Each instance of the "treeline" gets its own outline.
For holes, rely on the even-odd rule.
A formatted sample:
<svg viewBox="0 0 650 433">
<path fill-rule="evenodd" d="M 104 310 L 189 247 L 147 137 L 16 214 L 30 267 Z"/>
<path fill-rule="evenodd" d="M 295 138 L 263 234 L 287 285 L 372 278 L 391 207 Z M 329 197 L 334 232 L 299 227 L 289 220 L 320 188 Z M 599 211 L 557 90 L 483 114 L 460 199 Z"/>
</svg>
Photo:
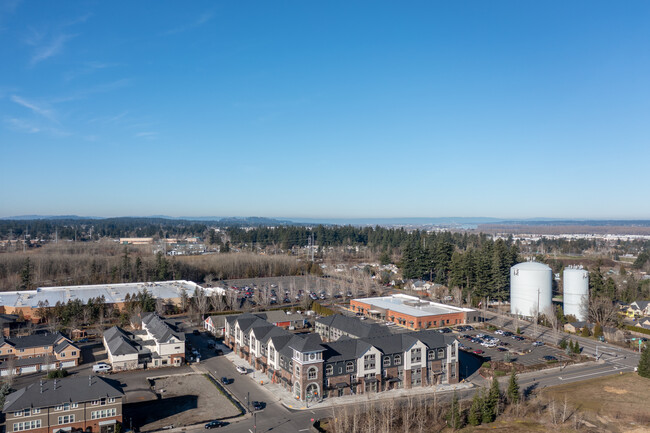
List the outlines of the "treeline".
<svg viewBox="0 0 650 433">
<path fill-rule="evenodd" d="M 72 245 L 47 245 L 37 251 L 24 253 L 0 254 L 0 290 L 23 290 L 43 286 L 102 284 L 183 279 L 202 283 L 209 275 L 213 280 L 291 275 L 301 275 L 321 270 L 309 262 L 300 262 L 294 257 L 284 255 L 270 256 L 249 253 L 225 254 L 185 257 L 167 257 L 160 253 L 154 256 L 135 247 L 127 247 L 114 244 L 78 243 Z"/>
<path fill-rule="evenodd" d="M 477 237 L 473 242 L 464 244 L 455 242 L 459 239 L 446 232 L 439 234 L 428 235 L 419 242 L 415 239 L 407 244 L 403 252 L 401 263 L 404 278 L 424 278 L 449 287 L 457 287 L 463 290 L 464 299 L 469 292 L 474 300 L 489 297 L 493 299 L 504 300 L 509 299 L 510 267 L 519 262 L 517 246 L 511 242 L 500 239 L 495 241 L 485 237 Z"/>
</svg>

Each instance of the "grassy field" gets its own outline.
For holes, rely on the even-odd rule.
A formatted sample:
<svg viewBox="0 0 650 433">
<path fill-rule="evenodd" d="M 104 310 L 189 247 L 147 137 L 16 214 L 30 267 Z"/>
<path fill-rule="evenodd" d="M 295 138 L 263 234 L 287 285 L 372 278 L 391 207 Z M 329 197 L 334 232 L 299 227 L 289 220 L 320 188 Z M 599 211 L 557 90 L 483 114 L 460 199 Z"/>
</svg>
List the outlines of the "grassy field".
<svg viewBox="0 0 650 433">
<path fill-rule="evenodd" d="M 621 375 L 594 379 L 573 384 L 550 387 L 543 391 L 542 396 L 550 400 L 552 399 L 558 402 L 564 402 L 565 398 L 577 410 L 585 414 L 585 418 L 610 428 L 614 431 L 628 431 L 624 426 L 627 422 L 633 425 L 650 425 L 650 410 L 648 404 L 650 397 L 650 379 L 640 377 L 634 372 Z"/>
</svg>

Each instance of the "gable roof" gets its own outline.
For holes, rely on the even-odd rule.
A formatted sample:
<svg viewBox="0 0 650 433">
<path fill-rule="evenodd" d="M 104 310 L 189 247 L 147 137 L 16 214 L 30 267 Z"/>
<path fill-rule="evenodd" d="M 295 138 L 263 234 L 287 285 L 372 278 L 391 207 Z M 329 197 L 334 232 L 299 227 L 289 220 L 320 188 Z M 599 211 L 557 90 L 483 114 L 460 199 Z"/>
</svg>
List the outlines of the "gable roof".
<svg viewBox="0 0 650 433">
<path fill-rule="evenodd" d="M 120 355 L 135 354 L 139 352 L 138 347 L 129 334 L 121 328 L 115 326 L 110 328 L 104 332 L 104 338 L 108 347 L 108 349 L 113 356 Z"/>
<path fill-rule="evenodd" d="M 4 412 L 16 411 L 31 407 L 40 408 L 53 406 L 66 402 L 82 402 L 96 400 L 105 397 L 120 397 L 124 395 L 120 387 L 119 382 L 96 376 L 74 376 L 56 380 L 56 389 L 54 389 L 55 380 L 45 380 L 41 382 L 35 382 L 7 396 L 4 408 Z"/>
<path fill-rule="evenodd" d="M 18 349 L 25 349 L 37 347 L 53 346 L 62 340 L 64 340 L 72 344 L 71 341 L 59 333 L 54 333 L 50 334 L 36 334 L 20 337 L 4 338 L 0 338 L 0 345 L 6 342 L 6 343 L 11 345 Z"/>
<path fill-rule="evenodd" d="M 327 363 L 352 360 L 356 360 L 365 354 L 372 346 L 368 343 L 362 340 L 347 338 L 342 338 L 335 342 L 322 344 L 326 351 L 323 354 L 323 358 Z"/>
<path fill-rule="evenodd" d="M 272 324 L 285 322 L 304 321 L 304 317 L 300 314 L 296 313 L 292 313 L 288 314 L 280 309 L 275 311 L 269 311 L 255 314 L 259 317 L 267 321 Z"/>
<path fill-rule="evenodd" d="M 295 350 L 302 353 L 309 352 L 321 352 L 325 350 L 321 343 L 322 341 L 319 334 L 307 334 L 305 337 L 298 340 L 292 340 L 290 343 L 290 347 Z"/>
<path fill-rule="evenodd" d="M 163 320 L 155 313 L 150 313 L 142 317 L 143 326 L 146 326 L 147 331 L 152 334 L 157 343 L 168 343 L 174 338 L 184 342 L 185 339 L 184 334 L 174 331 L 170 324 Z"/>
<path fill-rule="evenodd" d="M 363 322 L 356 318 L 346 316 L 344 315 L 337 314 L 320 318 L 315 321 L 331 328 L 338 329 L 348 334 L 361 338 L 368 338 L 391 334 L 390 330 L 386 327 L 378 324 L 372 323 L 372 324 Z"/>
<path fill-rule="evenodd" d="M 632 302 L 631 306 L 636 305 L 639 310 L 644 310 L 650 305 L 650 301 L 642 300 L 638 301 Z"/>
</svg>

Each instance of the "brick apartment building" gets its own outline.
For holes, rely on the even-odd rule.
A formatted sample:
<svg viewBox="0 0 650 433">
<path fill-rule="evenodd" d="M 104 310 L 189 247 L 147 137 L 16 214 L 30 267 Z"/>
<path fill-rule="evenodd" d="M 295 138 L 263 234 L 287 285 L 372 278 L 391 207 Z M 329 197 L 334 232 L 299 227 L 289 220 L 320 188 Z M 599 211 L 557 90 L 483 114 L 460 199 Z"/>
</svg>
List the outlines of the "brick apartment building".
<svg viewBox="0 0 650 433">
<path fill-rule="evenodd" d="M 9 433 L 27 431 L 34 433 L 68 432 L 79 431 L 90 433 L 115 433 L 117 423 L 122 423 L 122 400 L 124 396 L 118 382 L 95 376 L 76 376 L 62 379 L 35 382 L 7 396 L 3 410 L 6 416 L 5 432 Z"/>
<path fill-rule="evenodd" d="M 434 331 L 424 331 L 399 334 L 392 334 L 384 326 L 385 334 L 373 330 L 373 336 L 354 338 L 343 336 L 333 342 L 323 342 L 318 334 L 299 335 L 279 328 L 252 314 L 228 317 L 225 325 L 224 342 L 257 370 L 263 371 L 273 383 L 279 383 L 299 400 L 383 391 L 395 388 L 457 383 L 459 379 L 458 341 L 453 337 L 444 335 Z"/>
</svg>

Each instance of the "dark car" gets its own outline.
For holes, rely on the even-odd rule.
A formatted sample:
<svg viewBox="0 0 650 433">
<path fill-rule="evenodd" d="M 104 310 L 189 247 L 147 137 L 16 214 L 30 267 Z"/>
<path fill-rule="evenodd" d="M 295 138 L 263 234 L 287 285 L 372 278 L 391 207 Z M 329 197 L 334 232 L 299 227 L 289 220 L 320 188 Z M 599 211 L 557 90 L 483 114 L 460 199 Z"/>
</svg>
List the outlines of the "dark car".
<svg viewBox="0 0 650 433">
<path fill-rule="evenodd" d="M 259 411 L 263 409 L 265 403 L 257 401 L 253 401 L 252 404 L 253 410 L 255 411 Z"/>
<path fill-rule="evenodd" d="M 504 347 L 497 347 L 497 350 L 501 352 L 508 351 L 506 350 L 509 350 Z"/>
<path fill-rule="evenodd" d="M 225 377 L 222 377 L 221 379 L 221 383 L 225 385 L 228 385 L 234 382 L 234 379 Z"/>
<path fill-rule="evenodd" d="M 217 420 L 213 420 L 206 424 L 205 425 L 205 429 L 209 429 L 222 427 L 228 425 L 228 423 L 226 422 L 221 421 Z"/>
<path fill-rule="evenodd" d="M 470 331 L 474 330 L 473 326 L 469 325 L 466 325 L 465 328 L 466 331 Z"/>
<path fill-rule="evenodd" d="M 450 333 L 453 331 L 449 328 L 441 328 L 437 330 L 439 331 L 437 332 L 444 333 Z"/>
<path fill-rule="evenodd" d="M 513 333 L 509 331 L 504 331 L 503 334 L 503 336 L 509 337 L 513 335 Z"/>
<path fill-rule="evenodd" d="M 543 359 L 546 361 L 557 361 L 557 358 L 553 356 L 548 355 L 543 357 Z"/>
<path fill-rule="evenodd" d="M 193 335 L 200 335 L 200 334 L 199 330 L 194 330 L 193 333 Z"/>
</svg>

